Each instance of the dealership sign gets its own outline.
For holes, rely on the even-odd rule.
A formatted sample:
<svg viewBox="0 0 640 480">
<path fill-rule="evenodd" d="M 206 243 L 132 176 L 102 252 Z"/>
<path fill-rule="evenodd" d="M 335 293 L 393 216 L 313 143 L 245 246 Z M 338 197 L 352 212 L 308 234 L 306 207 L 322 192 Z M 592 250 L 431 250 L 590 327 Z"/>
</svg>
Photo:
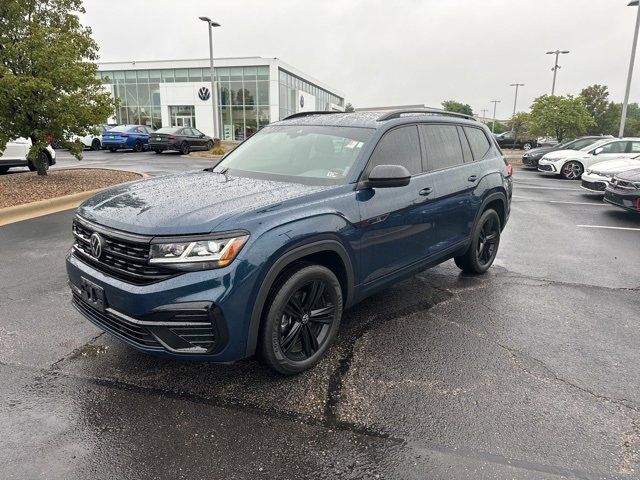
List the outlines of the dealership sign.
<svg viewBox="0 0 640 480">
<path fill-rule="evenodd" d="M 198 91 L 198 96 L 202 101 L 206 101 L 210 99 L 210 90 L 206 87 L 201 87 Z"/>
</svg>

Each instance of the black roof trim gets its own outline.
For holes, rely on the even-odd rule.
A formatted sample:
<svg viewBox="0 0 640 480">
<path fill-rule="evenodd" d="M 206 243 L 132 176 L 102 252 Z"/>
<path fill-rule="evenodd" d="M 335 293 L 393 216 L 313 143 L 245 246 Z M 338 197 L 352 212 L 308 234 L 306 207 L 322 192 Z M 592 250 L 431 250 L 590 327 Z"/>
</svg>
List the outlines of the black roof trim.
<svg viewBox="0 0 640 480">
<path fill-rule="evenodd" d="M 313 115 L 333 114 L 337 114 L 344 113 L 346 112 L 332 111 L 310 111 L 306 112 L 301 112 L 295 113 L 284 118 L 283 120 L 287 120 Z"/>
<path fill-rule="evenodd" d="M 384 114 L 377 119 L 378 122 L 399 118 L 405 114 L 422 114 L 427 115 L 450 116 L 468 119 L 469 120 L 478 121 L 472 116 L 455 112 L 451 112 L 442 110 L 425 108 L 423 109 L 411 109 L 397 110 Z"/>
</svg>

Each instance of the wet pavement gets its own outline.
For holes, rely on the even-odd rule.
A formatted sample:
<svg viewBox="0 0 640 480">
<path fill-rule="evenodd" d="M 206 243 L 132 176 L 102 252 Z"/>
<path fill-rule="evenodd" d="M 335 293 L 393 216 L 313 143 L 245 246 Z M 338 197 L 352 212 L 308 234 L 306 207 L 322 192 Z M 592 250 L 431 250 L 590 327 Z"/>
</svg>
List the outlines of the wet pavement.
<svg viewBox="0 0 640 480">
<path fill-rule="evenodd" d="M 385 290 L 346 312 L 335 346 L 315 369 L 295 377 L 278 377 L 251 359 L 228 366 L 157 359 L 130 349 L 86 322 L 70 305 L 63 260 L 71 241 L 69 211 L 1 227 L 0 368 L 0 478 L 225 478 L 417 478 L 640 478 L 640 254 L 640 219 L 600 203 L 599 198 L 583 194 L 577 184 L 518 170 L 515 174 L 515 198 L 496 264 L 486 276 L 462 276 L 451 261 Z"/>
</svg>

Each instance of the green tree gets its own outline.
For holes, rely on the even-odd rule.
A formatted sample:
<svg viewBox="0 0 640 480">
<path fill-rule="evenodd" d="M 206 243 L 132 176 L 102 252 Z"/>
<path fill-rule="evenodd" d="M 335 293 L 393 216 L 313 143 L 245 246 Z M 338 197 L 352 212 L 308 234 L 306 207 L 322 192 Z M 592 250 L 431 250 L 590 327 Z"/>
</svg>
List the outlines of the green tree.
<svg viewBox="0 0 640 480">
<path fill-rule="evenodd" d="M 95 131 L 95 126 L 105 121 L 114 111 L 114 102 L 97 77 L 97 45 L 91 37 L 91 29 L 81 25 L 79 15 L 85 13 L 81 0 L 1 0 L 0 5 L 0 151 L 4 149 L 8 141 L 20 137 L 31 138 L 33 145 L 28 158 L 37 168 L 39 175 L 46 175 L 45 165 L 40 160 L 40 154 L 46 148 L 48 135 L 58 139 L 78 159 L 82 159 L 82 147 L 80 143 L 65 141 L 71 135 L 85 135 Z"/>
<path fill-rule="evenodd" d="M 607 128 L 607 113 L 609 106 L 608 98 L 609 96 L 608 87 L 598 84 L 594 84 L 583 89 L 580 94 L 583 105 L 594 120 L 594 124 L 587 129 L 587 134 L 595 135 L 604 133 Z"/>
<path fill-rule="evenodd" d="M 351 103 L 347 103 L 345 107 L 345 112 L 354 112 L 355 110 L 355 109 Z"/>
<path fill-rule="evenodd" d="M 493 126 L 493 133 L 498 134 L 500 134 L 510 130 L 505 124 L 496 120 L 495 122 L 495 126 L 494 127 L 494 122 L 488 119 L 485 123 L 488 127 L 491 130 Z"/>
<path fill-rule="evenodd" d="M 473 111 L 470 105 L 455 101 L 451 100 L 442 102 L 442 105 L 445 111 L 460 113 L 468 115 L 473 116 Z"/>
<path fill-rule="evenodd" d="M 507 126 L 510 130 L 514 132 L 514 142 L 524 137 L 528 136 L 529 132 L 529 128 L 531 123 L 531 115 L 526 112 L 518 112 L 507 122 Z"/>
<path fill-rule="evenodd" d="M 569 137 L 582 135 L 595 123 L 583 104 L 581 98 L 570 96 L 552 96 L 544 95 L 535 99 L 531 107 L 531 117 L 530 134 L 537 136 L 542 136 L 551 135 L 556 137 L 559 142 Z"/>
</svg>

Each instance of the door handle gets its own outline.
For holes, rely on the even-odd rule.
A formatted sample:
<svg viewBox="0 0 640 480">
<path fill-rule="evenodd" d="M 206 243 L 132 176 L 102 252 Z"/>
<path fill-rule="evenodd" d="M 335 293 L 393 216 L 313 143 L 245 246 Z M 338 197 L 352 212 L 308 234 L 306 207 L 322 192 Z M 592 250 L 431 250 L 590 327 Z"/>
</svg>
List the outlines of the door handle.
<svg viewBox="0 0 640 480">
<path fill-rule="evenodd" d="M 476 175 L 472 175 L 468 177 L 468 181 L 471 182 L 475 182 L 478 178 L 478 176 Z"/>
<path fill-rule="evenodd" d="M 430 187 L 425 187 L 419 191 L 419 195 L 423 196 L 427 196 L 432 193 L 432 188 Z"/>
</svg>

